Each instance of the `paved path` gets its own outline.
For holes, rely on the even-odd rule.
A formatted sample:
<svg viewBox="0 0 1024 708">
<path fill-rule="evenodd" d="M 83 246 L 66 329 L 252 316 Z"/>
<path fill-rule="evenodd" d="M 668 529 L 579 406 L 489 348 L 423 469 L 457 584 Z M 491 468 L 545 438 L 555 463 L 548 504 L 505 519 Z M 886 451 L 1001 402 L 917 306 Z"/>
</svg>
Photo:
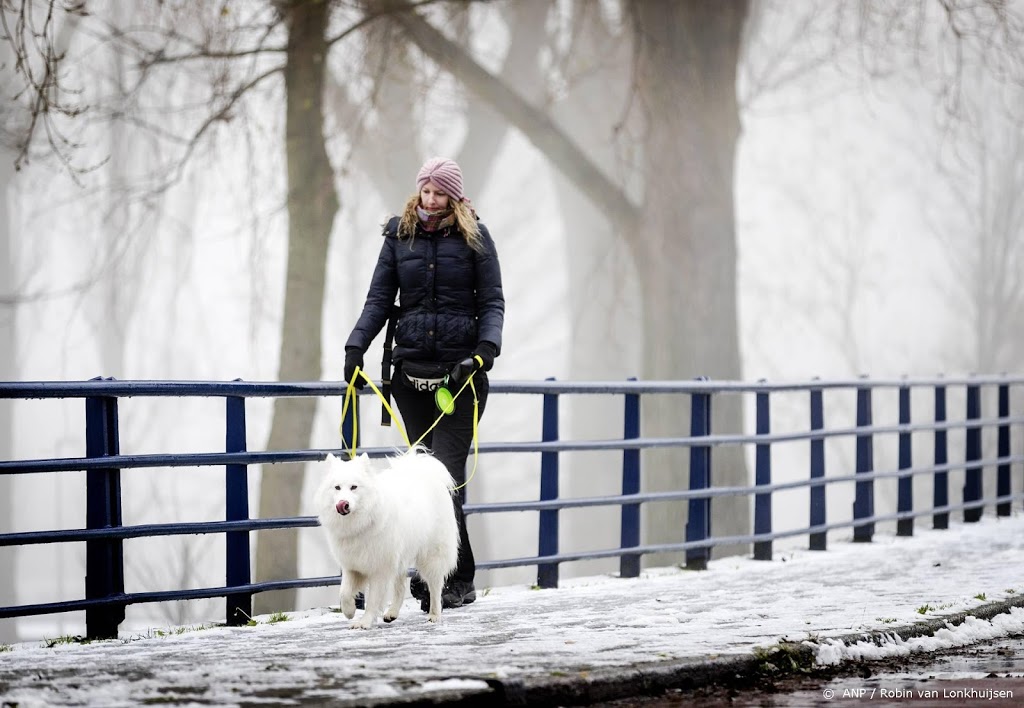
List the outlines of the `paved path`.
<svg viewBox="0 0 1024 708">
<path fill-rule="evenodd" d="M 510 586 L 481 592 L 475 604 L 446 612 L 440 625 L 429 624 L 410 598 L 397 621 L 368 631 L 350 630 L 344 616 L 326 609 L 291 615 L 287 621 L 235 628 L 186 628 L 87 644 L 17 644 L 0 653 L 0 704 L 25 706 L 252 705 L 315 705 L 350 706 L 456 702 L 465 705 L 556 705 L 608 699 L 647 687 L 699 685 L 758 668 L 772 649 L 791 642 L 807 661 L 843 661 L 881 651 L 929 651 L 944 643 L 973 642 L 1024 631 L 1024 572 L 1024 516 L 1012 516 L 938 531 L 919 531 L 912 539 L 878 535 L 870 545 L 831 539 L 828 552 L 777 551 L 773 562 L 734 558 L 712 562 L 706 572 L 660 569 L 633 580 L 605 576 L 569 581 L 553 591 Z M 887 650 L 872 642 L 851 646 L 864 633 L 888 633 Z M 949 621 L 962 629 L 923 639 Z"/>
</svg>

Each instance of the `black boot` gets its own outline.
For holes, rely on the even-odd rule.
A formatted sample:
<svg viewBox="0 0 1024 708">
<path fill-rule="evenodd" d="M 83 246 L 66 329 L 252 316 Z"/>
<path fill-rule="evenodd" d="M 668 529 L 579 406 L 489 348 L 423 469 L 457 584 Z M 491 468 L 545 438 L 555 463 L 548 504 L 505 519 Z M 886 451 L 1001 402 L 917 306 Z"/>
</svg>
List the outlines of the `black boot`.
<svg viewBox="0 0 1024 708">
<path fill-rule="evenodd" d="M 476 598 L 475 588 L 473 584 L 459 581 L 453 581 L 444 588 L 442 595 L 442 607 L 445 609 L 454 608 L 473 603 Z"/>
<path fill-rule="evenodd" d="M 410 591 L 413 598 L 419 601 L 422 612 L 429 612 L 429 589 L 418 573 L 413 575 L 410 581 Z"/>
</svg>

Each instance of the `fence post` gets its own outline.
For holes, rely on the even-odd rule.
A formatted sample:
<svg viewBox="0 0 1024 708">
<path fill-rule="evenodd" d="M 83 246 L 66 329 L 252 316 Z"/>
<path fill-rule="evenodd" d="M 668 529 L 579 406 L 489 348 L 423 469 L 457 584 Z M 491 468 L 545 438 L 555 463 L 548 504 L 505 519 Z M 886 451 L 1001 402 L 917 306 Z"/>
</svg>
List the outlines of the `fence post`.
<svg viewBox="0 0 1024 708">
<path fill-rule="evenodd" d="M 1010 425 L 1007 421 L 1010 415 L 1009 400 L 1009 384 L 999 384 L 998 391 L 998 416 L 1003 421 L 998 425 L 997 440 L 997 451 L 998 457 L 1005 459 L 1011 455 L 1010 432 Z M 997 497 L 1007 497 L 1012 493 L 1011 484 L 1011 464 L 1007 461 L 999 463 L 997 475 Z M 997 516 L 1009 516 L 1011 512 L 1011 501 L 1005 501 L 997 504 Z"/>
<path fill-rule="evenodd" d="M 898 513 L 907 513 L 913 511 L 913 477 L 909 474 L 899 476 L 898 483 L 898 490 L 897 509 Z M 898 445 L 899 469 L 908 471 L 912 466 L 912 437 L 909 431 L 899 432 Z M 911 421 L 911 399 L 909 386 L 901 386 L 899 390 L 899 425 L 909 425 Z M 913 516 L 897 519 L 897 536 L 913 536 L 914 520 Z"/>
<path fill-rule="evenodd" d="M 96 539 L 86 541 L 86 567 L 85 590 L 86 600 L 124 596 L 123 545 L 122 539 Z M 122 526 L 120 487 L 120 471 L 117 467 L 87 470 L 87 495 L 86 528 L 91 529 L 113 528 Z M 95 458 L 119 454 L 117 397 L 96 396 L 86 398 L 86 457 Z M 119 624 L 125 619 L 124 603 L 86 608 L 86 632 L 89 639 L 109 639 L 117 637 Z"/>
<path fill-rule="evenodd" d="M 226 546 L 226 586 L 230 588 L 248 585 L 250 581 L 250 544 L 248 531 L 229 531 L 225 534 Z M 226 521 L 249 520 L 247 466 L 243 463 L 226 465 Z M 226 398 L 226 453 L 247 451 L 246 432 L 245 398 L 230 396 Z M 226 621 L 229 626 L 238 626 L 246 624 L 252 616 L 252 592 L 230 593 L 226 596 Z"/>
<path fill-rule="evenodd" d="M 824 483 L 810 487 L 810 527 L 824 526 L 827 522 L 826 515 L 826 488 Z M 810 480 L 823 480 L 825 475 L 825 453 L 823 437 L 812 437 L 810 441 Z M 810 427 L 812 432 L 822 430 L 824 426 L 823 415 L 823 393 L 821 388 L 810 390 Z M 810 533 L 809 544 L 809 550 L 827 550 L 827 534 L 823 531 Z"/>
<path fill-rule="evenodd" d="M 540 510 L 539 527 L 539 557 L 555 555 L 559 552 L 559 521 L 557 509 Z M 559 468 L 558 453 L 554 451 L 542 451 L 541 456 L 541 473 L 540 496 L 542 501 L 558 499 L 559 493 Z M 542 441 L 555 441 L 559 440 L 558 423 L 558 393 L 543 395 Z M 558 586 L 559 572 L 558 563 L 539 563 L 538 568 L 537 585 L 542 588 L 554 588 Z M 554 381 L 554 377 L 548 377 L 547 381 Z"/>
<path fill-rule="evenodd" d="M 772 497 L 771 492 L 755 494 L 754 517 L 754 536 L 772 533 Z M 757 486 L 771 485 L 771 443 L 757 443 L 755 447 L 755 482 Z M 759 392 L 756 396 L 756 435 L 770 435 L 770 417 L 769 396 L 768 392 Z M 771 540 L 755 541 L 753 554 L 754 560 L 772 560 L 773 545 Z"/>
<path fill-rule="evenodd" d="M 620 535 L 620 545 L 623 550 L 640 546 L 640 503 L 622 504 L 621 510 Z M 640 449 L 623 449 L 622 496 L 638 494 L 640 490 Z M 637 439 L 640 433 L 640 395 L 633 393 L 624 395 L 624 440 Z M 620 556 L 620 577 L 630 578 L 639 577 L 641 557 L 635 554 Z M 636 377 L 631 377 L 629 381 L 636 381 Z"/>
<path fill-rule="evenodd" d="M 686 528 L 686 543 L 708 540 L 711 535 L 710 498 L 705 496 L 701 498 L 690 498 Z M 709 445 L 690 445 L 690 472 L 689 487 L 691 491 L 710 489 L 711 449 Z M 711 395 L 707 393 L 695 393 L 691 397 L 691 437 L 704 437 L 710 435 L 711 421 Z M 686 550 L 686 568 L 692 570 L 706 570 L 711 548 L 705 546 Z M 701 377 L 697 380 L 707 381 L 706 377 Z"/>
<path fill-rule="evenodd" d="M 983 508 L 980 504 L 982 500 L 982 468 L 976 464 L 981 458 L 981 428 L 976 423 L 981 418 L 980 393 L 980 386 L 976 384 L 966 386 L 966 421 L 973 421 L 976 425 L 969 425 L 966 430 L 965 464 L 967 463 L 962 495 L 964 504 L 979 502 L 978 506 L 964 508 L 964 521 L 968 523 L 975 522 L 981 519 Z"/>
<path fill-rule="evenodd" d="M 933 508 L 943 508 L 949 505 L 948 489 L 948 469 L 937 469 L 934 475 L 933 490 Z M 946 466 L 948 462 L 948 435 L 945 427 L 936 427 L 934 441 L 934 463 L 936 468 Z M 938 384 L 935 389 L 935 421 L 937 426 L 944 425 L 947 419 L 946 408 L 946 387 Z M 933 529 L 947 529 L 949 524 L 949 511 L 933 513 Z"/>
<path fill-rule="evenodd" d="M 855 482 L 855 498 L 853 506 L 853 520 L 869 519 L 874 516 L 873 494 L 874 488 L 873 479 Z M 865 474 L 873 471 L 873 436 L 869 433 L 856 435 L 856 474 Z M 871 397 L 871 388 L 867 385 L 857 388 L 857 428 L 869 428 L 872 424 Z M 854 526 L 853 542 L 871 542 L 874 530 L 874 522 L 868 522 Z"/>
</svg>

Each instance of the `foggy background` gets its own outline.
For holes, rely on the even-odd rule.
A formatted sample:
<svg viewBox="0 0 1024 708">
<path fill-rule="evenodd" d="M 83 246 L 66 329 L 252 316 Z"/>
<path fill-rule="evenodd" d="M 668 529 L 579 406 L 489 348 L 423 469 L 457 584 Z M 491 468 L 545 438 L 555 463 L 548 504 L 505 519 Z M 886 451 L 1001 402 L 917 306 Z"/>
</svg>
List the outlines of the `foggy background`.
<svg viewBox="0 0 1024 708">
<path fill-rule="evenodd" d="M 0 190 L 0 378 L 7 380 L 153 379 L 338 380 L 342 375 L 344 342 L 358 315 L 380 245 L 380 226 L 415 189 L 416 170 L 429 155 L 449 155 L 462 165 L 467 193 L 499 247 L 507 306 L 503 351 L 491 375 L 496 380 L 710 379 L 783 381 L 866 375 L 877 378 L 1019 371 L 1024 339 L 1022 36 L 1021 3 L 983 2 L 947 13 L 938 2 L 659 2 L 655 0 L 539 0 L 436 3 L 238 0 L 83 4 L 84 12 L 21 0 L 3 5 Z M 223 450 L 223 403 L 218 399 L 121 399 L 119 413 L 122 454 Z M 124 524 L 223 519 L 223 469 L 126 469 L 122 478 Z M 223 539 L 212 535 L 125 540 L 126 590 L 223 585 Z M 5 460 L 84 455 L 84 403 L 0 400 L 0 455 Z M 83 597 L 84 543 L 0 549 L 0 605 L 36 603 Z M 0 532 L 85 527 L 85 473 L 0 477 Z M 247 400 L 249 450 L 337 446 L 341 400 L 272 402 Z M 254 534 L 255 579 L 335 574 L 319 528 Z M 537 498 L 540 455 L 484 455 L 467 493 L 473 502 Z M 305 515 L 315 470 L 250 467 L 252 516 Z M 536 514 L 469 517 L 477 557 L 502 558 L 536 553 Z M 540 439 L 540 397 L 492 396 L 479 430 L 486 441 Z M 621 454 L 562 454 L 562 496 L 617 493 Z M 621 437 L 621 400 L 585 397 L 562 399 L 563 438 Z M 618 508 L 562 513 L 562 549 L 617 546 Z M 125 628 L 223 619 L 223 600 L 129 606 Z M 82 632 L 84 612 L 0 622 L 0 642 Z M 644 402 L 644 435 L 685 435 L 688 399 Z M 685 451 L 644 453 L 645 490 L 685 485 Z M 645 544 L 681 540 L 684 504 L 645 506 Z M 256 612 L 333 603 L 336 589 L 257 595 Z M 715 501 L 714 534 L 749 533 L 749 502 Z M 716 485 L 747 484 L 751 478 L 741 452 L 715 451 Z M 806 429 L 806 401 L 781 396 L 773 401 L 773 429 Z M 378 406 L 364 397 L 363 446 L 400 445 L 397 431 L 376 426 Z M 775 528 L 802 526 L 807 493 L 794 492 L 774 503 Z M 773 461 L 776 481 L 806 477 L 806 451 L 779 447 Z M 715 430 L 753 429 L 749 409 L 716 400 Z M 476 587 L 534 582 L 534 568 L 479 573 Z M 829 442 L 829 474 L 852 472 L 852 442 Z M 613 571 L 614 561 L 565 563 L 564 576 Z M 876 488 L 876 511 L 895 509 L 895 481 Z M 849 497 L 829 492 L 829 517 L 849 517 Z M 370 375 L 379 378 L 381 335 L 365 358 Z M 895 464 L 895 442 L 875 450 L 877 468 Z M 915 460 L 930 459 L 930 440 L 915 440 Z M 878 396 L 876 423 L 896 408 Z M 951 390 L 950 415 L 962 415 L 963 403 Z M 930 401 L 921 396 L 914 413 L 928 415 Z M 914 492 L 930 500 L 925 481 Z"/>
</svg>

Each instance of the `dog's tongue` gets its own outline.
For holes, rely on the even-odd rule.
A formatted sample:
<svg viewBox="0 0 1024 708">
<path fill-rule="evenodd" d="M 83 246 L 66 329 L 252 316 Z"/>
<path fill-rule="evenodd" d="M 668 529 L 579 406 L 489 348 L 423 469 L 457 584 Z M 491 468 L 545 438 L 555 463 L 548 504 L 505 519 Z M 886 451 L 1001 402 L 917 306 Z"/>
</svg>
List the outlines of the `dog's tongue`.
<svg viewBox="0 0 1024 708">
<path fill-rule="evenodd" d="M 345 500 L 339 500 L 336 505 L 336 511 L 342 515 L 346 515 L 350 512 L 350 508 L 349 503 Z"/>
</svg>

